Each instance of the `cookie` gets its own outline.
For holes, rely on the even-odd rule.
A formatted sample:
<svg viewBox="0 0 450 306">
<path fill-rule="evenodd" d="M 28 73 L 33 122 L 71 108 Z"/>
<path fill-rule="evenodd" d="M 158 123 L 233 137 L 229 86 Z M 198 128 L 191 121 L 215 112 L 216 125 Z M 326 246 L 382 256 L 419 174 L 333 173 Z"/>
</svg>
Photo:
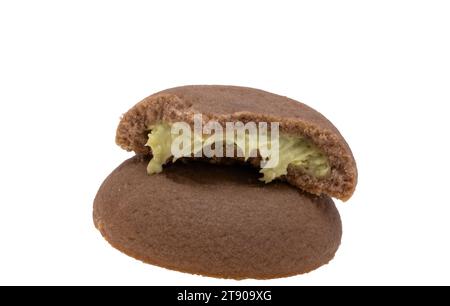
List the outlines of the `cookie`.
<svg viewBox="0 0 450 306">
<path fill-rule="evenodd" d="M 111 173 L 100 188 L 94 202 L 94 223 L 107 241 L 114 247 L 128 255 L 147 263 L 179 271 L 222 278 L 243 279 L 265 279 L 283 277 L 309 272 L 327 263 L 332 259 L 340 244 L 342 231 L 340 217 L 332 200 L 326 196 L 319 197 L 307 194 L 284 182 L 277 181 L 267 185 L 258 180 L 258 175 L 251 166 L 239 165 L 214 165 L 200 162 L 180 160 L 170 164 L 158 175 L 148 176 L 145 170 L 150 158 L 138 155 L 126 161 Z"/>
<path fill-rule="evenodd" d="M 280 160 L 285 161 L 282 166 L 274 170 L 261 170 L 264 181 L 269 182 L 275 179 L 285 180 L 292 185 L 315 195 L 328 195 L 345 201 L 351 197 L 357 184 L 357 170 L 355 160 L 347 143 L 334 125 L 318 112 L 304 104 L 288 98 L 256 89 L 232 86 L 186 86 L 169 89 L 150 96 L 137 104 L 124 114 L 117 129 L 116 141 L 119 146 L 126 150 L 155 157 L 154 163 L 148 167 L 149 173 L 160 172 L 163 165 L 171 161 L 170 154 L 152 154 L 152 142 L 156 148 L 160 146 L 158 134 L 170 133 L 170 126 L 175 122 L 185 122 L 192 125 L 196 114 L 202 114 L 203 122 L 214 121 L 224 125 L 228 122 L 268 122 L 279 122 L 280 132 Z M 250 159 L 248 163 L 259 166 L 258 160 Z M 212 161 L 219 162 L 224 159 L 213 159 Z M 298 150 L 293 152 L 292 147 Z"/>
</svg>

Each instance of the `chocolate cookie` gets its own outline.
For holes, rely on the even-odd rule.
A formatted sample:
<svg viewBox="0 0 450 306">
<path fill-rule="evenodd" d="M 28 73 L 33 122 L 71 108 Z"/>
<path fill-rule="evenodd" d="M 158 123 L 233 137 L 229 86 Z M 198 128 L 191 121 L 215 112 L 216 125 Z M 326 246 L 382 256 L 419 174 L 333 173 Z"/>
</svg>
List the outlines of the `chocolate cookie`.
<svg viewBox="0 0 450 306">
<path fill-rule="evenodd" d="M 284 137 L 287 149 L 293 147 L 290 142 L 292 138 L 300 155 L 296 162 L 289 163 L 278 173 L 265 173 L 264 179 L 268 182 L 275 178 L 287 180 L 291 184 L 301 189 L 317 195 L 324 194 L 344 200 L 351 198 L 357 183 L 357 171 L 355 161 L 348 145 L 337 129 L 322 115 L 306 105 L 288 98 L 263 91 L 244 87 L 226 86 L 185 86 L 166 90 L 152 95 L 140 102 L 123 115 L 117 130 L 116 141 L 118 145 L 127 150 L 142 154 L 152 154 L 150 135 L 156 124 L 169 124 L 180 121 L 192 124 L 195 114 L 202 114 L 204 121 L 214 120 L 222 124 L 226 122 L 280 122 L 280 134 Z M 154 172 L 159 172 L 157 164 Z"/>
<path fill-rule="evenodd" d="M 144 262 L 179 271 L 223 278 L 243 279 L 247 278 L 264 279 L 290 276 L 308 272 L 329 262 L 334 256 L 340 243 L 342 230 L 339 214 L 332 200 L 327 196 L 318 197 L 307 194 L 283 182 L 276 182 L 266 185 L 258 180 L 258 174 L 250 166 L 218 165 L 182 160 L 167 165 L 163 172 L 149 177 L 145 171 L 149 158 L 138 155 L 126 161 L 110 174 L 99 190 L 94 202 L 94 221 L 96 226 L 111 245 L 123 252 Z"/>
</svg>

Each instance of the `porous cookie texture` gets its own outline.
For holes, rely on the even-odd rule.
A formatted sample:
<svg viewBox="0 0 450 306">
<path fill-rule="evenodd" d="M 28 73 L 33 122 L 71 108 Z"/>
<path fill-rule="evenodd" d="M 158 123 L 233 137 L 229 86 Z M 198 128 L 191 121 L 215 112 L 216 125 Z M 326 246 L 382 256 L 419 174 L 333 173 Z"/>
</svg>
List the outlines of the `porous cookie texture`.
<svg viewBox="0 0 450 306">
<path fill-rule="evenodd" d="M 316 177 L 307 173 L 303 168 L 290 165 L 286 174 L 282 179 L 299 188 L 313 194 L 331 196 L 345 201 L 351 197 L 357 184 L 357 170 L 355 161 L 351 151 L 345 140 L 333 124 L 317 111 L 304 104 L 289 98 L 256 89 L 233 86 L 209 85 L 195 85 L 174 88 L 165 90 L 150 96 L 137 104 L 124 114 L 117 129 L 116 138 L 117 144 L 126 150 L 133 151 L 139 154 L 151 155 L 151 150 L 146 144 L 150 127 L 156 123 L 163 122 L 171 123 L 181 121 L 193 124 L 194 114 L 202 114 L 204 123 L 213 120 L 225 125 L 226 122 L 280 122 L 280 132 L 289 135 L 301 137 L 310 141 L 326 155 L 331 168 L 329 174 L 324 177 Z"/>
<path fill-rule="evenodd" d="M 319 197 L 307 194 L 282 181 L 266 185 L 258 180 L 258 174 L 251 167 L 240 165 L 215 165 L 194 161 L 181 160 L 167 166 L 162 173 L 152 176 L 147 176 L 146 169 L 149 156 L 137 155 L 123 163 L 109 175 L 100 188 L 94 202 L 94 224 L 112 246 L 129 255 L 144 262 L 179 271 L 222 278 L 243 279 L 265 279 L 283 277 L 309 272 L 327 263 L 332 259 L 340 244 L 342 231 L 340 216 L 332 200 L 326 196 Z"/>
</svg>

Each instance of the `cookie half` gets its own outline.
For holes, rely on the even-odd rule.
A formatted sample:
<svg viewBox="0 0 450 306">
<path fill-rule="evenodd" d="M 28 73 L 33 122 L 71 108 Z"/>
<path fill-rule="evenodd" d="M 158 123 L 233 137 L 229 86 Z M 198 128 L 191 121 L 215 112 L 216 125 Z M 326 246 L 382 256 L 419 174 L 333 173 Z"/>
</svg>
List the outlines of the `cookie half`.
<svg viewBox="0 0 450 306">
<path fill-rule="evenodd" d="M 275 178 L 287 181 L 291 184 L 310 193 L 318 195 L 325 194 L 345 201 L 351 197 L 357 184 L 357 170 L 355 160 L 347 143 L 335 126 L 320 113 L 300 102 L 281 96 L 260 90 L 244 87 L 203 85 L 205 86 L 186 86 L 169 89 L 152 95 L 140 102 L 124 114 L 117 129 L 116 141 L 123 149 L 141 154 L 152 154 L 152 141 L 167 139 L 167 136 L 151 139 L 151 134 L 164 133 L 164 127 L 169 126 L 175 122 L 185 122 L 193 125 L 194 114 L 202 114 L 204 122 L 215 121 L 225 126 L 226 122 L 268 122 L 280 122 L 280 157 L 290 157 L 281 168 L 276 171 L 267 170 L 263 178 L 267 183 Z M 165 163 L 169 158 L 163 155 L 161 163 Z M 251 164 L 259 166 L 259 162 L 250 159 Z M 160 143 L 156 143 L 155 147 L 160 147 Z M 221 158 L 214 162 L 222 162 Z"/>
<path fill-rule="evenodd" d="M 149 158 L 141 156 L 136 156 L 126 161 L 111 173 L 100 188 L 94 202 L 94 224 L 112 246 L 133 257 L 147 263 L 179 271 L 222 278 L 243 279 L 265 279 L 283 277 L 309 272 L 327 263 L 332 259 L 340 244 L 342 231 L 340 216 L 332 200 L 328 197 L 318 197 L 307 194 L 283 182 L 277 182 L 267 185 L 259 181 L 257 173 L 250 167 L 231 165 L 212 165 L 195 161 L 185 162 L 181 160 L 169 165 L 158 175 L 148 176 L 145 171 Z"/>
</svg>

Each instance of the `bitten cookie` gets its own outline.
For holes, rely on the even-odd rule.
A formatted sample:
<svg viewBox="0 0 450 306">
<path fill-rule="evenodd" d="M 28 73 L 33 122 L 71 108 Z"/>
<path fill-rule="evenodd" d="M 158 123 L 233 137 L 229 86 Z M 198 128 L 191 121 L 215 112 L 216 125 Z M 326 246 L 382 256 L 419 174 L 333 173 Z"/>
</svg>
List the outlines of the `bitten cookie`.
<svg viewBox="0 0 450 306">
<path fill-rule="evenodd" d="M 357 170 L 355 161 L 349 146 L 334 125 L 318 112 L 304 104 L 288 98 L 260 90 L 245 87 L 227 86 L 186 86 L 169 89 L 150 96 L 137 104 L 123 116 L 117 130 L 116 141 L 124 150 L 134 151 L 139 154 L 152 154 L 152 138 L 149 142 L 149 133 L 164 133 L 164 127 L 181 120 L 191 125 L 195 114 L 202 114 L 204 121 L 213 120 L 223 124 L 227 122 L 280 122 L 280 158 L 285 158 L 285 165 L 276 171 L 267 170 L 263 178 L 267 182 L 277 179 L 282 179 L 299 188 L 316 195 L 328 195 L 345 201 L 351 197 L 357 184 Z M 292 154 L 292 148 L 296 148 L 297 153 Z M 159 162 L 165 164 L 166 159 Z"/>
</svg>

